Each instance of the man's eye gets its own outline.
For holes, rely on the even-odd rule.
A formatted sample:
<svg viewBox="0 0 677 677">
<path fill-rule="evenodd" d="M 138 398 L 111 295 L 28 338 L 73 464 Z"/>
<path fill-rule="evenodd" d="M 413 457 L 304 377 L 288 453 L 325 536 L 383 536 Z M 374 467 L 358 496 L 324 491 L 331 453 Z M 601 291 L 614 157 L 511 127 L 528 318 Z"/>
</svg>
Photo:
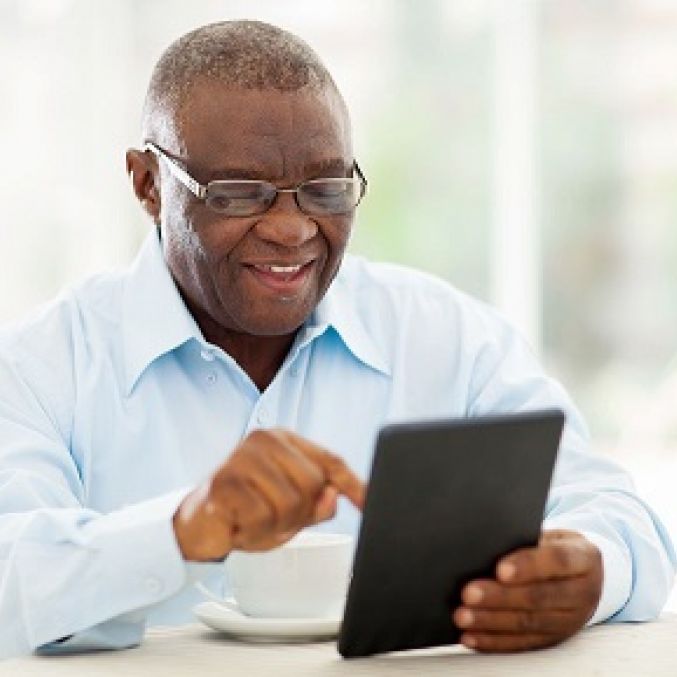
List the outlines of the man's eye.
<svg viewBox="0 0 677 677">
<path fill-rule="evenodd" d="M 226 197 L 221 195 L 219 196 L 214 196 L 209 199 L 209 206 L 214 209 L 219 210 L 223 210 L 227 209 L 231 201 Z"/>
<path fill-rule="evenodd" d="M 309 196 L 317 198 L 329 198 L 341 196 L 347 192 L 347 185 L 340 182 L 329 182 L 327 183 L 318 183 L 305 185 L 306 191 Z"/>
</svg>

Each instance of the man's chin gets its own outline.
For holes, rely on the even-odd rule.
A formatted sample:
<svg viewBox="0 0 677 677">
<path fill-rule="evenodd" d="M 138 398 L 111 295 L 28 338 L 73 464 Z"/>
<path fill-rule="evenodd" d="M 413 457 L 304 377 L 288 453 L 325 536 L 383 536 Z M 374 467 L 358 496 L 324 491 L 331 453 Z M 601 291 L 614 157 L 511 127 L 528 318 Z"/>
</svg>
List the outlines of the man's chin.
<svg viewBox="0 0 677 677">
<path fill-rule="evenodd" d="M 266 312 L 247 317 L 241 324 L 243 331 L 249 335 L 265 337 L 288 336 L 297 332 L 299 328 L 303 325 L 312 312 L 312 309 L 299 312 L 290 308 L 290 313 L 282 313 L 278 310 L 275 312 Z"/>
</svg>

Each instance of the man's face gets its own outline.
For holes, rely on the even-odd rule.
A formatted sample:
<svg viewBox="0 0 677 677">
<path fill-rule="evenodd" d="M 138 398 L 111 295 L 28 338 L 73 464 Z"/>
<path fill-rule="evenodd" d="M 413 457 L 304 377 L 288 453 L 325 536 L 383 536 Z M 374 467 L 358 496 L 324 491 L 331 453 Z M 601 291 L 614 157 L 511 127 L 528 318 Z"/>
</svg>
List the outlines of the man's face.
<svg viewBox="0 0 677 677">
<path fill-rule="evenodd" d="M 305 321 L 325 293 L 337 271 L 348 242 L 353 215 L 312 217 L 300 211 L 292 193 L 280 193 L 267 213 L 249 217 L 226 217 L 213 211 L 194 196 L 162 167 L 161 196 L 161 230 L 166 261 L 196 319 L 215 323 L 222 329 L 258 336 L 290 335 Z M 204 184 L 215 179 L 263 179 L 280 188 L 292 188 L 311 178 L 349 176 L 353 161 L 348 120 L 338 96 L 330 89 L 321 92 L 229 89 L 212 81 L 195 85 L 171 133 L 172 141 L 165 149 L 180 160 L 195 179 Z M 277 267 L 303 266 L 293 276 Z"/>
</svg>

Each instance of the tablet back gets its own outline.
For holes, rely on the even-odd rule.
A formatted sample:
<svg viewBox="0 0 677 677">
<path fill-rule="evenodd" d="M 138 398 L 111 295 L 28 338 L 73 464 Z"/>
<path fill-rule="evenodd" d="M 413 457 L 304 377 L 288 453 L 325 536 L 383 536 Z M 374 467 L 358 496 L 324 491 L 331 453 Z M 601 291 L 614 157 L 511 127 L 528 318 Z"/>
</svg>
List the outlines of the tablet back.
<svg viewBox="0 0 677 677">
<path fill-rule="evenodd" d="M 536 544 L 565 416 L 558 409 L 469 419 L 393 425 L 383 428 L 378 437 L 338 648 L 343 657 L 366 656 L 374 653 L 456 643 L 460 634 L 451 621 L 452 610 L 459 605 L 461 588 L 472 578 L 492 576 L 498 559 L 511 550 Z"/>
</svg>

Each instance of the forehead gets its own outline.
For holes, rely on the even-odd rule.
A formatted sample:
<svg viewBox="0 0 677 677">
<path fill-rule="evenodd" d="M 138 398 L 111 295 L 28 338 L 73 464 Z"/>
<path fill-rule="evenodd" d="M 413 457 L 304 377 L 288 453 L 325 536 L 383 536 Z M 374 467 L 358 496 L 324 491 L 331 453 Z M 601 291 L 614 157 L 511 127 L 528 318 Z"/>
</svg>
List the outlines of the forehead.
<svg viewBox="0 0 677 677">
<path fill-rule="evenodd" d="M 208 169 L 235 167 L 248 167 L 278 176 L 301 174 L 304 166 L 342 158 L 349 165 L 352 161 L 349 122 L 342 100 L 331 87 L 320 91 L 301 90 L 288 92 L 275 90 L 247 90 L 230 88 L 214 82 L 203 82 L 194 85 L 177 117 L 177 134 L 182 153 L 194 165 Z"/>
</svg>

